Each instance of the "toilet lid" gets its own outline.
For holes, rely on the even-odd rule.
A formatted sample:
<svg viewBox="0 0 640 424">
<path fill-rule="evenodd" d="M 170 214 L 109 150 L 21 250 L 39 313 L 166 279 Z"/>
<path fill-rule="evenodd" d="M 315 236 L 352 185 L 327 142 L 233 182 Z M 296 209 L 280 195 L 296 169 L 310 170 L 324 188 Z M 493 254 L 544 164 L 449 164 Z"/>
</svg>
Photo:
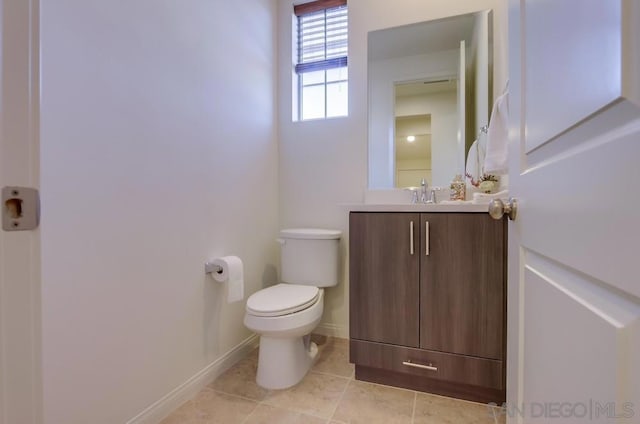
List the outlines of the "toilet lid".
<svg viewBox="0 0 640 424">
<path fill-rule="evenodd" d="M 297 285 L 282 283 L 260 290 L 249 297 L 246 306 L 247 312 L 253 315 L 269 317 L 287 315 L 307 308 L 317 301 L 319 294 L 319 289 L 314 286 Z"/>
</svg>

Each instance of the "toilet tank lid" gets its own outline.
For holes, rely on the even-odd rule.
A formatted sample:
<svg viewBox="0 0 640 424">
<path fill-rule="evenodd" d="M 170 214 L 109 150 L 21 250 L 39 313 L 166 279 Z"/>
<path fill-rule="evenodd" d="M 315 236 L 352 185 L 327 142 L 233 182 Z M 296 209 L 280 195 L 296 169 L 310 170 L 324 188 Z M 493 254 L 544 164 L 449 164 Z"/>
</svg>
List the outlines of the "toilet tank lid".
<svg viewBox="0 0 640 424">
<path fill-rule="evenodd" d="M 285 229 L 281 230 L 280 235 L 281 238 L 287 239 L 340 239 L 342 234 L 340 230 L 325 229 L 309 228 L 297 228 L 295 229 Z"/>
</svg>

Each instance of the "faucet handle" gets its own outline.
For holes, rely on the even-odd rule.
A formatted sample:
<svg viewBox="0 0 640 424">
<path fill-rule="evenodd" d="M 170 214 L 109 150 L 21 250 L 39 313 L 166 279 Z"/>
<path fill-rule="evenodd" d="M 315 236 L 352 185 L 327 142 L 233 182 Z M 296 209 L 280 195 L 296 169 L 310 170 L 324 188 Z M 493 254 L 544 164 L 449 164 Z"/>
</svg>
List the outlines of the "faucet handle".
<svg viewBox="0 0 640 424">
<path fill-rule="evenodd" d="M 429 196 L 427 203 L 433 203 L 433 204 L 437 203 L 436 193 L 437 191 L 441 191 L 443 189 L 440 187 L 436 187 L 432 186 L 430 189 Z"/>
<path fill-rule="evenodd" d="M 411 192 L 411 202 L 412 204 L 416 204 L 418 201 L 418 192 L 417 188 L 413 187 L 408 187 L 403 190 Z"/>
</svg>

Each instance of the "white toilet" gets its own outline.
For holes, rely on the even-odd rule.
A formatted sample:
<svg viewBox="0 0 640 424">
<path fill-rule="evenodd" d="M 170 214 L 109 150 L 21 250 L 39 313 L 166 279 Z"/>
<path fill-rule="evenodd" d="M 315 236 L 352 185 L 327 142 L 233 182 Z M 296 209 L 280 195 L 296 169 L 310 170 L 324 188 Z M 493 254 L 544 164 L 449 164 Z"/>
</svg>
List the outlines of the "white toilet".
<svg viewBox="0 0 640 424">
<path fill-rule="evenodd" d="M 250 296 L 247 301 L 244 322 L 246 327 L 260 335 L 259 360 L 256 381 L 260 386 L 270 389 L 282 389 L 295 385 L 304 377 L 311 366 L 318 350 L 316 344 L 310 341 L 310 334 L 320 321 L 323 310 L 324 287 L 334 286 L 338 283 L 339 249 L 340 231 L 320 229 L 287 229 L 281 231 L 279 241 L 281 245 L 281 283 L 261 290 Z"/>
</svg>

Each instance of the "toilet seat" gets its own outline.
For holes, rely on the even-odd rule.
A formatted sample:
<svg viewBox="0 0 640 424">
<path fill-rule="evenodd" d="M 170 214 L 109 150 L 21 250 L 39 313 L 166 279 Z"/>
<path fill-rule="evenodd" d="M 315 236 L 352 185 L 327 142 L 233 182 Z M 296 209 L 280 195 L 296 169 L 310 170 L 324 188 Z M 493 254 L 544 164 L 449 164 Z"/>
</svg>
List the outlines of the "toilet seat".
<svg viewBox="0 0 640 424">
<path fill-rule="evenodd" d="M 248 314 L 261 317 L 276 317 L 291 314 L 306 309 L 315 303 L 318 299 L 320 290 L 316 286 L 311 286 L 280 283 L 271 287 L 260 290 L 249 297 L 246 304 L 246 310 Z"/>
</svg>

